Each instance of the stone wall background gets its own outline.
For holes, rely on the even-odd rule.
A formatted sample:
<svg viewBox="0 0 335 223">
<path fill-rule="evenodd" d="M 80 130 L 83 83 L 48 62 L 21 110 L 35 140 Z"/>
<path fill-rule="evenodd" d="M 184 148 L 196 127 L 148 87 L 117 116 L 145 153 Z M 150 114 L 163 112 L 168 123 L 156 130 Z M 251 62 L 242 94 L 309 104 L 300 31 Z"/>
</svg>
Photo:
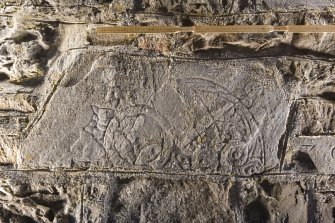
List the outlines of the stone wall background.
<svg viewBox="0 0 335 223">
<path fill-rule="evenodd" d="M 331 0 L 306 1 L 242 0 L 162 0 L 158 1 L 146 0 L 3 0 L 0 4 L 0 213 L 0 222 L 251 222 L 334 222 L 335 218 L 335 107 L 335 68 L 334 64 L 335 34 L 293 34 L 281 33 L 259 34 L 196 34 L 98 35 L 93 32 L 94 27 L 105 25 L 242 25 L 335 24 L 335 2 Z"/>
</svg>

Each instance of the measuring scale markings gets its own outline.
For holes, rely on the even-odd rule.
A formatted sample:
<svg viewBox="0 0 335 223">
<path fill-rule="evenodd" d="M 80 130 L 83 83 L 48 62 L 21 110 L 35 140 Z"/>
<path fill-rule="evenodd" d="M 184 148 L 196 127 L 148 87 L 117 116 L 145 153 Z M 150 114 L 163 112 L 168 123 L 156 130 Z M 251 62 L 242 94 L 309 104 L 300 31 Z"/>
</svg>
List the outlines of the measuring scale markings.
<svg viewBox="0 0 335 223">
<path fill-rule="evenodd" d="M 278 32 L 301 33 L 335 33 L 335 25 L 292 25 L 282 26 L 260 25 L 233 25 L 217 26 L 203 25 L 201 26 L 188 26 L 184 27 L 174 26 L 125 26 L 103 27 L 98 27 L 95 29 L 96 33 L 101 34 L 122 34 L 137 33 L 141 34 L 150 33 L 177 33 L 182 32 L 205 33 L 265 33 Z"/>
</svg>

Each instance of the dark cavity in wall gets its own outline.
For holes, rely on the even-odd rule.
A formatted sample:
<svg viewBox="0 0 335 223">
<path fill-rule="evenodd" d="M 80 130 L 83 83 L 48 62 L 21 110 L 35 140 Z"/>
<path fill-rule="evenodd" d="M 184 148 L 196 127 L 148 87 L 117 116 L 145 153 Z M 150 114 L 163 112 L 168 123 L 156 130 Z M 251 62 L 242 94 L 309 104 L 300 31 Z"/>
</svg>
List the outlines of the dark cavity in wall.
<svg viewBox="0 0 335 223">
<path fill-rule="evenodd" d="M 282 189 L 280 184 L 278 183 L 271 183 L 266 179 L 260 183 L 260 185 L 263 189 L 265 193 L 269 196 L 273 197 L 278 200 Z"/>
<path fill-rule="evenodd" d="M 186 18 L 182 18 L 181 21 L 181 25 L 184 26 L 194 26 L 194 24 L 192 20 L 188 17 L 184 17 Z"/>
<path fill-rule="evenodd" d="M 316 171 L 317 169 L 315 165 L 312 160 L 308 154 L 300 151 L 298 151 L 293 155 L 293 159 L 298 167 L 305 171 Z"/>
<path fill-rule="evenodd" d="M 318 95 L 320 98 L 331 101 L 335 102 L 335 92 L 331 92 L 325 91 L 327 92 L 324 92 Z"/>
<path fill-rule="evenodd" d="M 253 6 L 251 7 L 255 8 L 257 3 L 256 4 L 256 0 L 241 0 L 240 3 L 239 7 L 240 11 L 242 11 L 247 8 Z"/>
<path fill-rule="evenodd" d="M 142 0 L 134 0 L 133 3 L 133 11 L 136 12 L 143 11 L 142 2 Z"/>
<path fill-rule="evenodd" d="M 111 3 L 114 1 L 112 0 L 97 0 L 98 3 Z"/>
<path fill-rule="evenodd" d="M 23 42 L 29 42 L 37 39 L 37 36 L 31 33 L 27 32 L 20 32 L 16 34 L 13 38 L 14 42 L 17 44 L 19 44 Z"/>
<path fill-rule="evenodd" d="M 9 77 L 6 73 L 2 72 L 0 72 L 0 82 L 5 81 L 9 79 Z"/>
<path fill-rule="evenodd" d="M 270 212 L 269 212 L 267 207 L 263 200 L 259 197 L 258 198 L 246 206 L 245 211 L 245 222 L 250 223 L 269 223 L 271 220 Z"/>
</svg>

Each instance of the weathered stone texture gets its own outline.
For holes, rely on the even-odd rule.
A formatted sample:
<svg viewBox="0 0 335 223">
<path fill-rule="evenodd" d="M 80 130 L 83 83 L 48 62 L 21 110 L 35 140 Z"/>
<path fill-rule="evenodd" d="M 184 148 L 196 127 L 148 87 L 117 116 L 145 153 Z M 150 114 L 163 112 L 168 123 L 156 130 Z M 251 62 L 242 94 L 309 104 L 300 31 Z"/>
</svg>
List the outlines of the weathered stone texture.
<svg viewBox="0 0 335 223">
<path fill-rule="evenodd" d="M 104 25 L 200 25 L 263 24 L 278 25 L 301 24 L 333 24 L 335 20 L 335 3 L 331 0 L 305 1 L 242 0 L 208 1 L 188 0 L 184 1 L 56 0 L 5 0 L 0 3 L 0 222 L 244 222 L 335 222 L 335 87 L 334 76 L 335 34 L 328 33 L 306 34 L 273 33 L 265 34 L 199 34 L 193 33 L 104 35 L 94 33 L 93 28 Z"/>
<path fill-rule="evenodd" d="M 104 53 L 92 62 L 91 69 L 79 80 L 75 80 L 79 75 L 73 72 L 73 77 L 66 76 L 51 100 L 48 108 L 39 122 L 35 124 L 22 144 L 22 165 L 28 167 L 49 168 L 51 162 L 58 162 L 51 167 L 73 167 L 72 165 L 96 166 L 100 168 L 146 169 L 172 171 L 197 171 L 213 173 L 248 175 L 261 172 L 278 164 L 277 152 L 278 142 L 285 129 L 285 124 L 289 108 L 285 90 L 280 87 L 282 80 L 274 80 L 277 70 L 271 70 L 276 62 L 272 59 L 244 61 L 236 60 L 222 62 L 212 61 L 203 61 L 157 58 L 150 58 L 134 56 L 116 56 L 111 53 Z M 59 136 L 51 142 L 45 139 L 42 134 Z M 82 61 L 88 54 L 84 50 L 76 59 Z M 59 113 L 68 114 L 60 117 Z M 255 74 L 250 77 L 249 72 Z M 267 72 L 273 73 L 272 77 Z"/>
<path fill-rule="evenodd" d="M 332 218 L 334 199 L 332 195 L 334 190 L 333 177 L 310 175 L 300 175 L 300 180 L 293 176 L 268 176 L 247 178 L 230 178 L 222 179 L 221 175 L 204 177 L 180 175 L 160 176 L 154 174 L 150 177 L 143 175 L 119 173 L 115 174 L 107 173 L 50 173 L 36 171 L 34 172 L 7 172 L 1 174 L 2 180 L 0 185 L 1 193 L 1 221 L 6 222 L 190 222 L 330 222 Z"/>
</svg>

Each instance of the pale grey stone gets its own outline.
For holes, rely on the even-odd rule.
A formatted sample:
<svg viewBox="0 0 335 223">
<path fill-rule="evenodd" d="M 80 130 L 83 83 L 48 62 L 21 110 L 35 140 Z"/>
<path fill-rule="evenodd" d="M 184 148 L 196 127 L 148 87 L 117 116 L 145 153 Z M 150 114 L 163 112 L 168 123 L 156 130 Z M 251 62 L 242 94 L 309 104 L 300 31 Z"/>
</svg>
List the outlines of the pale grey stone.
<svg viewBox="0 0 335 223">
<path fill-rule="evenodd" d="M 115 53 L 103 53 L 90 63 L 88 73 L 78 74 L 71 71 L 72 76 L 64 75 L 64 80 L 57 89 L 45 110 L 42 118 L 35 124 L 22 144 L 22 168 L 45 168 L 66 167 L 70 168 L 75 166 L 117 169 L 167 171 L 198 171 L 206 173 L 215 173 L 248 175 L 262 172 L 279 164 L 277 155 L 279 140 L 284 131 L 289 108 L 288 92 L 282 86 L 282 76 L 275 68 L 276 61 L 272 59 L 254 60 L 247 61 L 235 59 L 228 61 L 186 61 L 181 59 L 153 58 L 141 56 L 116 55 Z M 91 54 L 84 51 L 70 62 L 82 61 Z M 56 136 L 51 141 L 42 136 Z M 66 58 L 62 57 L 55 64 L 60 64 Z"/>
</svg>

